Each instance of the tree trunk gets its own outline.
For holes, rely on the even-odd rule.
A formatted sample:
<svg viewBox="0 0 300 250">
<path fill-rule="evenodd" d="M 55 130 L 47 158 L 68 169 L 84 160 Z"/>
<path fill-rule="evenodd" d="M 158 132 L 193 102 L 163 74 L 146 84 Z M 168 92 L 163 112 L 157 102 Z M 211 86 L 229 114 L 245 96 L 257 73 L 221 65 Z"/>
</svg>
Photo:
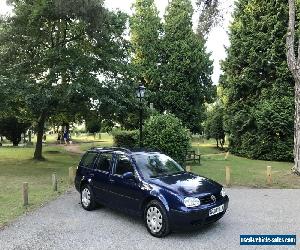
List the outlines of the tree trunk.
<svg viewBox="0 0 300 250">
<path fill-rule="evenodd" d="M 32 133 L 30 129 L 28 132 L 28 142 L 31 143 L 31 135 Z"/>
<path fill-rule="evenodd" d="M 292 172 L 300 176 L 300 42 L 299 38 L 297 42 L 298 44 L 297 54 L 296 56 L 295 40 L 296 34 L 295 30 L 296 22 L 296 11 L 295 0 L 289 0 L 289 19 L 287 36 L 286 40 L 287 48 L 287 63 L 295 81 L 295 106 L 294 129 L 294 167 L 292 168 Z"/>
<path fill-rule="evenodd" d="M 226 139 L 222 138 L 220 140 L 221 149 L 224 149 L 224 146 L 225 140 Z"/>
<path fill-rule="evenodd" d="M 36 146 L 34 154 L 34 159 L 37 160 L 44 160 L 43 156 L 42 155 L 42 144 L 44 131 L 44 127 L 46 119 L 46 116 L 43 112 L 40 117 L 37 124 L 37 139 Z"/>
<path fill-rule="evenodd" d="M 216 140 L 217 144 L 217 148 L 219 148 L 219 142 L 217 138 Z"/>
<path fill-rule="evenodd" d="M 292 170 L 294 173 L 300 175 L 300 79 L 296 79 L 295 94 L 295 111 L 294 130 L 294 166 Z"/>
<path fill-rule="evenodd" d="M 12 142 L 14 147 L 18 147 L 19 143 L 21 140 L 21 138 L 13 138 Z"/>
</svg>

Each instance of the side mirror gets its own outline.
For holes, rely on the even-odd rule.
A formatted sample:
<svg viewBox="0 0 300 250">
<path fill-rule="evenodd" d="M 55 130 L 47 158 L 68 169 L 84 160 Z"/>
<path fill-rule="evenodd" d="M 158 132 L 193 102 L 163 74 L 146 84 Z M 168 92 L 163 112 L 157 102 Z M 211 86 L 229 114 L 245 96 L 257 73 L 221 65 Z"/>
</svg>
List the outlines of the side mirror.
<svg viewBox="0 0 300 250">
<path fill-rule="evenodd" d="M 135 178 L 132 172 L 127 172 L 122 175 L 122 176 L 124 180 L 134 180 Z"/>
</svg>

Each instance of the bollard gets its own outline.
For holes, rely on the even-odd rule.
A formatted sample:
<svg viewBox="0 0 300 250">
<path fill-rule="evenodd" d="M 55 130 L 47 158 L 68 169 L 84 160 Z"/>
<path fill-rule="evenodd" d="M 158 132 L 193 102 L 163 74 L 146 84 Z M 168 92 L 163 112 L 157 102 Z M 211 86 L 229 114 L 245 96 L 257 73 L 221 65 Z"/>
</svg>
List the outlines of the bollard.
<svg viewBox="0 0 300 250">
<path fill-rule="evenodd" d="M 225 169 L 225 177 L 226 185 L 228 188 L 231 184 L 231 168 L 228 166 L 226 166 Z"/>
<path fill-rule="evenodd" d="M 70 185 L 74 184 L 75 173 L 74 168 L 75 167 L 69 167 L 69 183 Z"/>
<path fill-rule="evenodd" d="M 191 172 L 191 168 L 188 164 L 186 167 L 186 170 L 187 172 Z"/>
<path fill-rule="evenodd" d="M 25 182 L 23 184 L 23 205 L 26 206 L 29 204 L 28 201 L 28 184 L 29 183 Z"/>
<path fill-rule="evenodd" d="M 229 155 L 229 151 L 228 151 L 225 156 L 225 160 L 227 160 Z"/>
<path fill-rule="evenodd" d="M 52 176 L 52 187 L 53 191 L 57 191 L 57 180 L 56 173 L 53 173 Z"/>
<path fill-rule="evenodd" d="M 267 166 L 267 183 L 268 185 L 272 185 L 272 167 L 271 166 Z"/>
</svg>

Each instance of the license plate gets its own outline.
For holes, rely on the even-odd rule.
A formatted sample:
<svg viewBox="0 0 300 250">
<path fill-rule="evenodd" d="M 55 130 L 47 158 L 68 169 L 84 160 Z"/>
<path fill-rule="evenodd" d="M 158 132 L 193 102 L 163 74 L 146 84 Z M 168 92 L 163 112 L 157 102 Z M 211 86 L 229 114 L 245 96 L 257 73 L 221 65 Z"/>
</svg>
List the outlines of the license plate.
<svg viewBox="0 0 300 250">
<path fill-rule="evenodd" d="M 224 203 L 223 205 L 213 208 L 209 210 L 209 216 L 212 216 L 220 213 L 224 211 Z"/>
</svg>

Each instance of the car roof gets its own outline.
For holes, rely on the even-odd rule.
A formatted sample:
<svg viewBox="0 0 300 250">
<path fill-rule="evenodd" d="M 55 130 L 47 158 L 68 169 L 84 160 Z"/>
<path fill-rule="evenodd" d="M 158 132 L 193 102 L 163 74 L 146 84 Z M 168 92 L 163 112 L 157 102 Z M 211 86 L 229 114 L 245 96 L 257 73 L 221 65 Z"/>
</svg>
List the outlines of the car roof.
<svg viewBox="0 0 300 250">
<path fill-rule="evenodd" d="M 120 154 L 134 155 L 137 154 L 147 154 L 160 153 L 160 152 L 156 150 L 146 149 L 137 148 L 133 149 L 129 149 L 121 147 L 93 147 L 87 151 L 102 152 L 112 152 Z"/>
</svg>

